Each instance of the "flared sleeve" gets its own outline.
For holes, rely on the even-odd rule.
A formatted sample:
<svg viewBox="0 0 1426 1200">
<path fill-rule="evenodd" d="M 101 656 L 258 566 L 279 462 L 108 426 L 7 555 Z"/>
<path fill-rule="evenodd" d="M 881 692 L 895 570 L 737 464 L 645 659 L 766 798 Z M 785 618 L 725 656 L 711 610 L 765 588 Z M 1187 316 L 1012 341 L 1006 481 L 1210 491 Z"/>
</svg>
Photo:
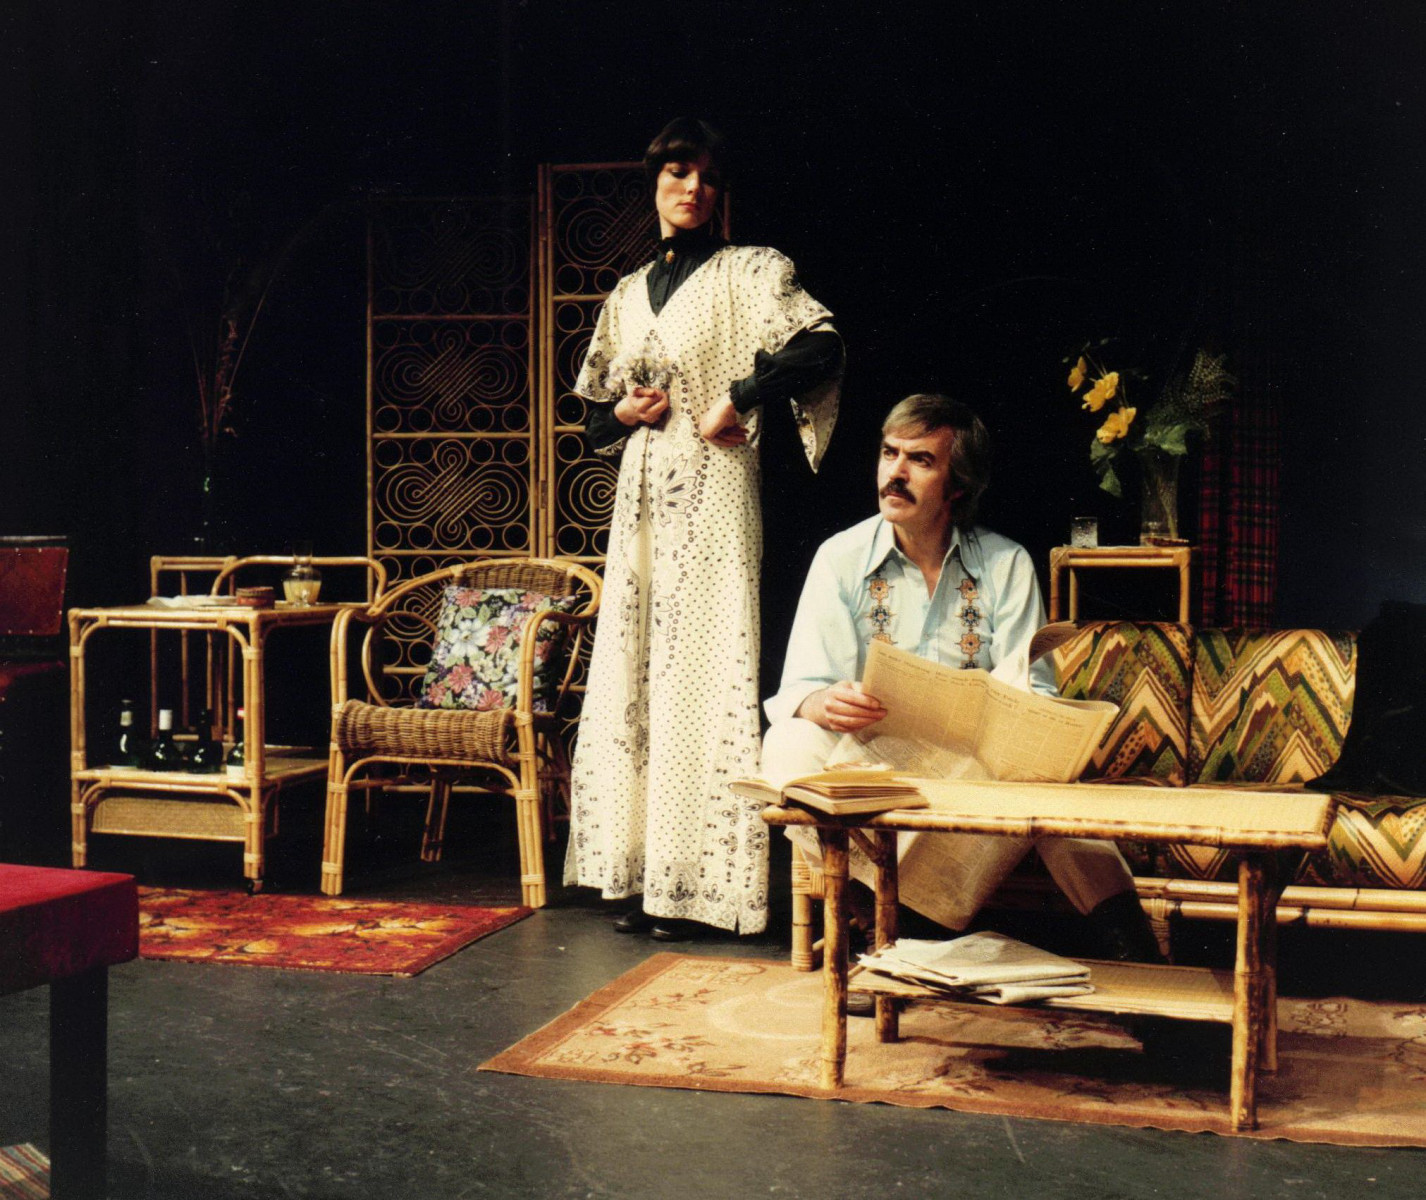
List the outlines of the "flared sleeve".
<svg viewBox="0 0 1426 1200">
<path fill-rule="evenodd" d="M 792 261 L 774 249 L 763 247 L 743 248 L 737 282 L 739 313 L 754 324 L 760 352 L 775 356 L 798 334 L 805 331 L 834 333 L 831 312 L 803 289 Z M 795 422 L 810 466 L 816 472 L 827 447 L 837 418 L 841 387 L 841 355 L 836 356 L 836 367 L 823 379 L 790 398 Z"/>
<path fill-rule="evenodd" d="M 614 416 L 613 407 L 624 395 L 625 381 L 611 370 L 620 354 L 619 308 L 629 279 L 621 279 L 601 307 L 587 353 L 572 390 L 589 402 L 586 423 L 586 438 L 596 456 L 619 458 L 631 431 Z"/>
</svg>

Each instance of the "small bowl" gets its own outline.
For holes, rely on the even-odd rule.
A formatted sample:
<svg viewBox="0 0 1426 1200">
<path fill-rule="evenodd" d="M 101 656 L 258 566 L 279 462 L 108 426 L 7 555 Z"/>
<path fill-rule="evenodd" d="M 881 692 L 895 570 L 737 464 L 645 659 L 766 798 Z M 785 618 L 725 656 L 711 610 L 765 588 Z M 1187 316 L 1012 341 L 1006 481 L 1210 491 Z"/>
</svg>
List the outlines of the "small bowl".
<svg viewBox="0 0 1426 1200">
<path fill-rule="evenodd" d="M 233 599 L 236 605 L 253 608 L 265 608 L 272 607 L 275 602 L 275 592 L 271 586 L 237 588 Z"/>
</svg>

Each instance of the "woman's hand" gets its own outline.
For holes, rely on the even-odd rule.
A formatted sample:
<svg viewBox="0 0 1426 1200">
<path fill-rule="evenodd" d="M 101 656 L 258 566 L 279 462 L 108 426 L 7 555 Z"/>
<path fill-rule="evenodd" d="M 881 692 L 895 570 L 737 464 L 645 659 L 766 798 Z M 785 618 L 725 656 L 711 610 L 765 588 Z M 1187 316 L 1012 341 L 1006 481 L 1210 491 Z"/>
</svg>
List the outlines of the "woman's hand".
<svg viewBox="0 0 1426 1200">
<path fill-rule="evenodd" d="M 668 410 L 669 398 L 663 389 L 639 386 L 634 388 L 614 406 L 615 418 L 627 426 L 632 427 L 642 424 L 654 425 L 661 421 Z"/>
<path fill-rule="evenodd" d="M 699 421 L 699 433 L 706 440 L 713 444 L 724 447 L 734 447 L 746 443 L 748 435 L 747 430 L 738 420 L 738 414 L 730 397 L 724 397 L 710 408 Z"/>
<path fill-rule="evenodd" d="M 855 732 L 885 718 L 886 711 L 877 699 L 862 691 L 860 684 L 849 681 L 841 681 L 831 686 L 811 694 L 800 704 L 796 716 L 810 720 L 824 729 L 840 733 Z"/>
</svg>

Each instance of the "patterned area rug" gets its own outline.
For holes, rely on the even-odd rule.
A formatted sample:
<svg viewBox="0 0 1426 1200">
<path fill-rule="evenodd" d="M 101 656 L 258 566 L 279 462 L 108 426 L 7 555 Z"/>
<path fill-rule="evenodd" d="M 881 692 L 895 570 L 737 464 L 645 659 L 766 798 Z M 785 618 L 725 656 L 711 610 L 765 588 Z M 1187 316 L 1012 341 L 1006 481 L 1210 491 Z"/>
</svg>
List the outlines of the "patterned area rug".
<svg viewBox="0 0 1426 1200">
<path fill-rule="evenodd" d="M 47 1200 L 50 1195 L 48 1157 L 31 1144 L 27 1143 L 0 1148 L 0 1200 Z"/>
<path fill-rule="evenodd" d="M 140 957 L 367 974 L 412 976 L 479 939 L 526 917 L 532 910 L 525 907 L 487 908 L 264 893 L 250 897 L 246 893 L 140 888 Z"/>
<path fill-rule="evenodd" d="M 1181 1066 L 1148 1057 L 1119 1025 L 1089 1014 L 963 1005 L 919 1005 L 902 1014 L 902 1042 L 878 1045 L 870 1019 L 851 1019 L 845 1085 L 834 1098 L 1068 1121 L 1227 1134 L 1228 1056 Z M 533 1076 L 627 1084 L 832 1098 L 816 1084 L 821 975 L 797 972 L 780 962 L 658 954 L 484 1065 L 482 1069 Z M 1280 1004 L 1280 1070 L 1259 1081 L 1259 1131 L 1245 1136 L 1342 1145 L 1426 1146 L 1426 1005 L 1283 999 Z"/>
</svg>

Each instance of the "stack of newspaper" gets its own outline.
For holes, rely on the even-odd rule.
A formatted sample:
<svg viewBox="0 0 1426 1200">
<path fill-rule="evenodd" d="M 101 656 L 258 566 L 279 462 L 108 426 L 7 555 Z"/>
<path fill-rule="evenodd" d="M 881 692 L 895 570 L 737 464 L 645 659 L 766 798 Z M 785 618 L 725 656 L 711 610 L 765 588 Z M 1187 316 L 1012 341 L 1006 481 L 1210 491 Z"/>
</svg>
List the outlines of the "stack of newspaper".
<svg viewBox="0 0 1426 1200">
<path fill-rule="evenodd" d="M 948 994 L 1000 1004 L 1022 1004 L 1050 998 L 1082 995 L 1092 992 L 1089 967 L 994 932 L 978 932 L 946 941 L 903 939 L 859 958 L 860 965 L 874 972 L 944 991 Z"/>
</svg>

